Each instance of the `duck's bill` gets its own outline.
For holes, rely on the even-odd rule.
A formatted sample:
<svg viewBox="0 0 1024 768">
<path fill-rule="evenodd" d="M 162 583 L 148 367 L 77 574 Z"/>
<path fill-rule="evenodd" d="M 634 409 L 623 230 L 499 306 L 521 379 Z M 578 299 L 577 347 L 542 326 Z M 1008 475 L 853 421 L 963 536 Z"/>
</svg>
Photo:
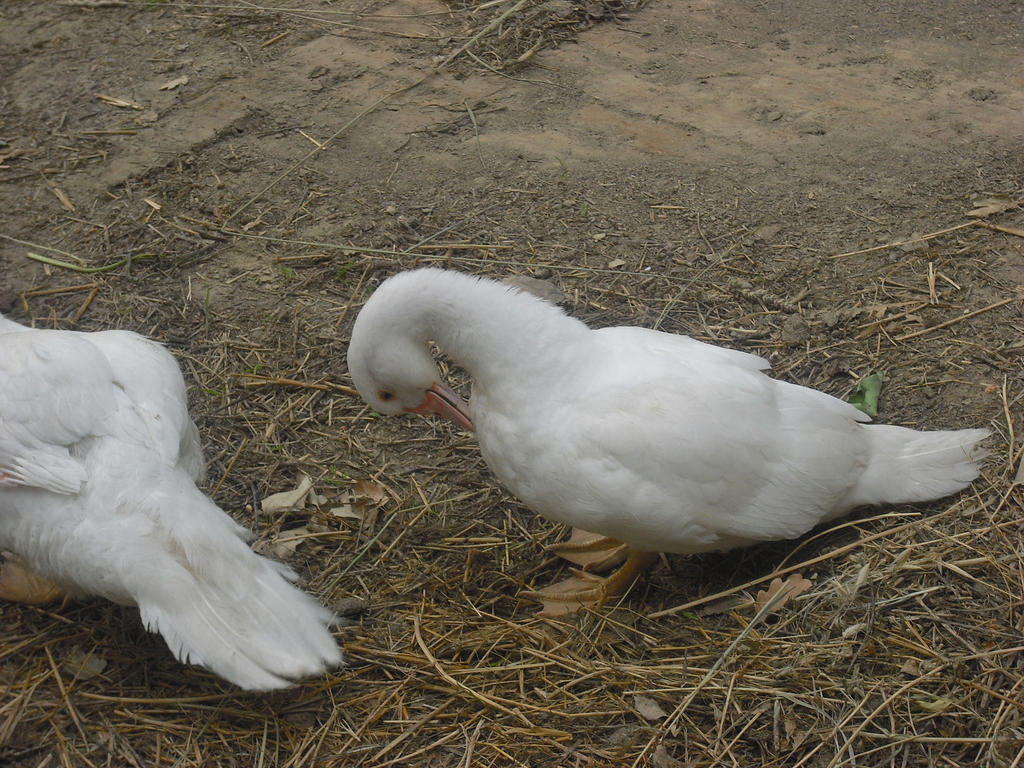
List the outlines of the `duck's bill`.
<svg viewBox="0 0 1024 768">
<path fill-rule="evenodd" d="M 422 414 L 432 413 L 449 419 L 471 431 L 474 429 L 468 405 L 462 398 L 449 387 L 442 383 L 435 383 L 425 394 L 423 402 L 415 408 L 407 409 L 411 412 Z"/>
</svg>

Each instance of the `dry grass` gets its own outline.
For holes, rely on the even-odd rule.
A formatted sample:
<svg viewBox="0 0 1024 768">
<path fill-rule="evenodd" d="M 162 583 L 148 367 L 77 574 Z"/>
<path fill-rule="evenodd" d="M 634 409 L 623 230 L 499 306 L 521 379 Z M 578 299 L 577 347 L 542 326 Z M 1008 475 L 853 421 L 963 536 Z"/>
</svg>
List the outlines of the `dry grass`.
<svg viewBox="0 0 1024 768">
<path fill-rule="evenodd" d="M 765 766 L 825 768 L 864 766 L 1024 766 L 1024 519 L 1015 472 L 1021 461 L 1019 293 L 986 271 L 991 254 L 1019 234 L 1019 220 L 1004 216 L 997 232 L 971 221 L 929 236 L 927 258 L 896 243 L 786 262 L 793 246 L 772 246 L 745 224 L 712 232 L 698 212 L 690 241 L 637 244 L 644 256 L 626 270 L 534 238 L 528 253 L 516 236 L 513 196 L 457 217 L 440 210 L 420 224 L 433 233 L 396 247 L 386 240 L 300 241 L 289 233 L 302 210 L 283 195 L 252 219 L 173 215 L 155 206 L 143 220 L 115 212 L 77 234 L 78 256 L 20 244 L 51 259 L 52 288 L 25 292 L 13 303 L 16 319 L 54 327 L 128 327 L 166 340 L 185 368 L 211 468 L 210 490 L 220 505 L 258 532 L 258 548 L 288 542 L 300 526 L 306 531 L 289 559 L 307 578 L 306 586 L 344 616 L 338 631 L 349 664 L 331 675 L 275 695 L 239 694 L 200 669 L 181 667 L 140 624 L 136 611 L 94 601 L 49 608 L 0 605 L 0 763 L 15 766 L 465 766 Z M 429 261 L 495 276 L 526 272 L 552 278 L 569 297 L 570 311 L 598 325 L 625 322 L 656 326 L 767 355 L 777 376 L 846 396 L 854 380 L 876 369 L 900 378 L 882 417 L 918 427 L 991 425 L 995 433 L 984 475 L 962 496 L 922 507 L 873 510 L 804 538 L 721 555 L 669 557 L 617 605 L 565 621 L 537 618 L 518 593 L 553 581 L 563 567 L 541 549 L 564 535 L 496 488 L 471 438 L 434 422 L 377 418 L 351 393 L 342 364 L 350 323 L 375 284 L 391 271 Z M 493 70 L 513 71 L 560 34 L 626 5 L 570 6 L 506 1 L 471 15 L 473 30 L 453 43 Z M 275 283 L 265 291 L 246 273 L 215 269 L 219 248 L 243 242 L 277 254 Z M 259 511 L 259 498 L 290 486 L 299 470 L 313 477 L 323 505 L 269 519 Z M 328 513 L 361 478 L 380 482 L 389 492 L 374 521 L 361 526 Z M 786 573 L 802 573 L 812 587 L 776 610 L 755 610 L 756 592 Z M 198 264 L 210 274 L 204 285 L 180 284 L 185 269 Z M 658 198 L 649 214 L 670 215 L 677 206 Z M 165 169 L 158 182 L 174 193 L 175 174 Z M 82 671 L 89 656 L 106 664 Z M 823 285 L 818 297 L 798 286 Z M 991 390 L 978 407 L 982 382 Z"/>
<path fill-rule="evenodd" d="M 1021 452 L 1012 432 L 1021 391 L 1009 382 L 996 394 L 1003 406 L 985 475 L 963 497 L 925 509 L 897 508 L 839 524 L 805 540 L 720 556 L 669 559 L 616 607 L 566 621 L 539 619 L 517 593 L 552 580 L 559 566 L 539 548 L 561 534 L 493 487 L 471 439 L 432 422 L 376 419 L 334 375 L 337 362 L 322 354 L 330 329 L 293 319 L 257 339 L 221 320 L 219 342 L 177 350 L 198 389 L 194 396 L 204 433 L 213 446 L 213 487 L 222 506 L 241 511 L 266 544 L 302 523 L 310 531 L 294 558 L 319 596 L 351 614 L 340 634 L 350 662 L 339 673 L 271 697 L 223 691 L 215 678 L 174 664 L 157 639 L 143 633 L 132 611 L 94 602 L 55 610 L 6 606 L 0 660 L 6 691 L 0 716 L 0 742 L 11 764 L 246 765 L 787 765 L 1021 765 L 1024 730 L 1024 573 L 1020 489 L 1010 482 Z M 654 317 L 685 301 L 695 288 L 665 280 L 667 291 L 629 290 L 636 277 L 604 275 L 574 268 L 570 284 L 580 306 L 600 309 L 602 298 L 624 290 L 633 302 L 660 293 L 644 307 Z M 302 514 L 267 520 L 253 512 L 255 499 L 281 486 L 296 468 L 310 473 L 327 502 Z M 390 491 L 374 525 L 363 531 L 325 513 L 358 478 L 374 478 Z M 811 588 L 774 612 L 754 613 L 754 594 L 775 576 L 794 571 L 812 580 Z M 879 337 L 878 353 L 849 367 L 896 369 L 917 358 L 905 344 L 882 344 L 893 331 L 885 315 L 859 325 Z M 347 328 L 382 264 L 378 254 L 365 264 L 336 312 L 338 327 Z M 904 336 L 928 340 L 930 350 L 958 348 L 961 325 L 936 318 Z M 696 336 L 717 340 L 744 332 L 749 319 L 726 320 L 705 304 Z M 37 323 L 47 324 L 39 299 L 71 312 L 80 291 L 23 297 Z M 782 374 L 811 369 L 821 351 L 786 354 Z M 76 678 L 75 664 L 84 652 L 108 662 L 102 674 Z M 914 305 L 916 296 L 893 289 L 893 306 Z M 770 308 L 769 291 L 750 299 Z M 807 382 L 828 388 L 832 374 Z"/>
</svg>

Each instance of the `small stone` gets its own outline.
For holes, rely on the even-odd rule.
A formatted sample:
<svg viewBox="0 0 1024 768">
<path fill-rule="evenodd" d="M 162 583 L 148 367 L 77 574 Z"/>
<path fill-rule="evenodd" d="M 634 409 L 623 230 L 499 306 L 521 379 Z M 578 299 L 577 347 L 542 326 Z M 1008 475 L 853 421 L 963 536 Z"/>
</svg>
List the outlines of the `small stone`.
<svg viewBox="0 0 1024 768">
<path fill-rule="evenodd" d="M 991 88 L 983 87 L 973 87 L 968 92 L 968 96 L 975 101 L 994 101 L 998 100 L 998 92 Z"/>
<path fill-rule="evenodd" d="M 332 608 L 333 612 L 339 616 L 351 617 L 360 615 L 368 609 L 368 603 L 365 599 L 357 597 L 346 597 L 338 600 L 333 604 Z"/>
<path fill-rule="evenodd" d="M 821 321 L 828 329 L 832 329 L 839 323 L 840 317 L 839 312 L 832 310 L 824 310 L 821 314 Z"/>
<path fill-rule="evenodd" d="M 781 334 L 781 339 L 784 344 L 791 345 L 797 345 L 806 342 L 810 337 L 810 329 L 804 318 L 799 314 L 792 314 L 783 323 Z"/>
</svg>

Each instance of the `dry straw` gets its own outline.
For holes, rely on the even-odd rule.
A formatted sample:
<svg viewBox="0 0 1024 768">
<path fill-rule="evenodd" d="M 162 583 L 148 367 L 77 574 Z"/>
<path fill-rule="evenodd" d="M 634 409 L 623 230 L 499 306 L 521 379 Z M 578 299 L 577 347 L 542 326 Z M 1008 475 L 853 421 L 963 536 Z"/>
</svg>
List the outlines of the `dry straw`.
<svg viewBox="0 0 1024 768">
<path fill-rule="evenodd" d="M 746 227 L 715 236 L 697 223 L 705 268 L 658 269 L 537 256 L 475 209 L 405 248 L 358 242 L 314 242 L 250 222 L 178 216 L 151 207 L 145 225 L 107 223 L 87 253 L 47 256 L 53 287 L 22 294 L 18 317 L 44 327 L 128 327 L 164 338 L 183 364 L 210 461 L 214 498 L 257 533 L 257 549 L 287 542 L 308 589 L 339 610 L 348 665 L 325 677 L 274 695 L 238 694 L 199 669 L 183 667 L 140 625 L 136 611 L 93 600 L 54 607 L 0 606 L 0 764 L 51 768 L 249 766 L 462 766 L 773 766 L 796 768 L 1024 766 L 1024 527 L 1020 482 L 1020 295 L 1004 283 L 986 281 L 983 256 L 1021 233 L 1015 221 L 947 226 L 919 239 L 931 249 L 925 259 L 893 243 L 822 258 L 861 290 L 825 300 L 831 319 L 794 286 L 753 284 Z M 557 579 L 561 566 L 541 549 L 566 533 L 529 512 L 497 488 L 470 437 L 429 421 L 377 419 L 353 394 L 341 363 L 352 318 L 382 274 L 419 263 L 443 264 L 497 276 L 526 272 L 553 275 L 576 313 L 597 321 L 646 323 L 772 356 L 775 375 L 845 396 L 856 378 L 880 369 L 896 380 L 886 415 L 914 426 L 975 426 L 985 417 L 995 431 L 983 476 L 963 495 L 919 508 L 896 508 L 838 523 L 807 538 L 724 555 L 667 558 L 617 604 L 564 621 L 538 618 L 518 594 Z M 182 264 L 201 263 L 221 243 L 244 243 L 308 256 L 274 264 L 295 273 L 271 304 L 219 306 L 199 284 L 182 286 Z M 465 15 L 477 26 L 454 44 L 503 72 L 561 29 L 548 4 L 508 2 Z M 193 261 L 109 264 L 105 239 L 123 236 L 127 251 L 154 230 L 167 242 L 185 242 Z M 324 504 L 271 517 L 260 512 L 259 498 L 287 487 L 300 469 L 311 476 Z M 332 515 L 358 480 L 371 480 L 388 490 L 372 524 Z M 797 572 L 812 585 L 785 603 L 754 608 L 760 586 Z M 166 3 L 196 12 L 265 15 L 267 8 Z M 947 402 L 961 394 L 971 402 L 986 382 L 985 406 L 961 413 Z M 784 340 L 784 321 L 794 316 L 808 328 L 804 339 Z M 245 277 L 224 271 L 207 288 L 226 290 Z M 98 267 L 94 283 L 80 284 L 69 269 Z M 259 38 L 274 50 L 283 28 Z M 673 214 L 674 201 L 658 201 L 656 214 Z M 31 242 L 15 241 L 24 250 L 55 252 Z"/>
</svg>

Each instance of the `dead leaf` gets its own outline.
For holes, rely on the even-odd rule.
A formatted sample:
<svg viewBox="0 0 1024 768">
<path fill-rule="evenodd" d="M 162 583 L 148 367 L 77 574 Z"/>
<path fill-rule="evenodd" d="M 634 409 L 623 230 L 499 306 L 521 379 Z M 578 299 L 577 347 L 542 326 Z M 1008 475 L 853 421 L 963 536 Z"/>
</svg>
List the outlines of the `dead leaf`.
<svg viewBox="0 0 1024 768">
<path fill-rule="evenodd" d="M 616 269 L 626 265 L 626 261 L 617 258 L 612 260 L 608 262 L 607 269 Z"/>
<path fill-rule="evenodd" d="M 329 513 L 336 517 L 347 519 L 362 520 L 362 513 L 355 510 L 349 500 L 340 505 L 329 508 Z"/>
<path fill-rule="evenodd" d="M 147 110 L 138 115 L 133 118 L 133 122 L 137 125 L 142 126 L 146 126 L 157 121 L 159 117 L 158 113 L 153 110 Z"/>
<path fill-rule="evenodd" d="M 107 665 L 106 661 L 91 652 L 87 653 L 75 646 L 62 666 L 74 678 L 80 680 L 87 680 L 100 675 Z"/>
<path fill-rule="evenodd" d="M 954 706 L 956 702 L 947 697 L 938 697 L 931 701 L 917 701 L 919 707 L 931 713 L 939 713 L 944 712 Z"/>
<path fill-rule="evenodd" d="M 974 208 L 966 213 L 967 217 L 978 218 L 984 218 L 1001 213 L 1019 206 L 1021 201 L 1013 199 L 1005 195 L 975 196 L 971 202 Z"/>
<path fill-rule="evenodd" d="M 169 81 L 159 87 L 159 90 L 172 90 L 180 86 L 186 85 L 189 81 L 188 76 L 182 76 Z"/>
<path fill-rule="evenodd" d="M 907 252 L 911 252 L 928 249 L 928 242 L 920 232 L 915 231 L 901 242 L 899 246 L 902 251 Z"/>
<path fill-rule="evenodd" d="M 913 659 L 909 659 L 901 666 L 900 671 L 905 674 L 916 677 L 921 674 L 920 666 L 917 660 Z"/>
<path fill-rule="evenodd" d="M 300 472 L 296 488 L 292 490 L 273 494 L 261 500 L 261 507 L 264 513 L 271 514 L 301 509 L 305 506 L 306 499 L 312 487 L 312 480 L 306 475 Z"/>
<path fill-rule="evenodd" d="M 354 597 L 344 597 L 334 602 L 331 607 L 333 613 L 339 616 L 357 616 L 365 612 L 369 606 L 368 601 L 362 598 Z"/>
<path fill-rule="evenodd" d="M 389 497 L 386 487 L 375 481 L 368 479 L 360 479 L 353 484 L 352 488 L 348 490 L 341 505 L 333 507 L 329 510 L 332 515 L 345 519 L 350 519 L 358 521 L 362 530 L 373 530 L 379 510 L 387 501 Z"/>
<path fill-rule="evenodd" d="M 306 542 L 311 531 L 306 525 L 283 531 L 272 541 L 261 548 L 280 560 L 285 560 L 292 556 L 300 545 Z"/>
<path fill-rule="evenodd" d="M 864 631 L 869 625 L 865 622 L 858 622 L 845 628 L 841 634 L 843 639 L 848 639 Z"/>
<path fill-rule="evenodd" d="M 1024 458 L 1023 456 L 1018 465 L 1018 467 L 1011 485 L 1019 485 L 1024 484 Z"/>
<path fill-rule="evenodd" d="M 652 756 L 652 764 L 657 768 L 681 768 L 682 763 L 678 760 L 670 756 L 664 744 L 659 744 L 656 748 Z"/>
<path fill-rule="evenodd" d="M 669 716 L 653 698 L 638 694 L 634 696 L 634 708 L 643 718 L 649 721 L 655 721 Z"/>
<path fill-rule="evenodd" d="M 799 574 L 795 573 L 789 576 L 784 583 L 781 578 L 776 578 L 772 581 L 767 589 L 758 591 L 755 601 L 755 606 L 758 611 L 762 610 L 767 604 L 778 596 L 771 611 L 777 611 L 790 600 L 810 588 L 812 582 L 806 579 Z"/>
<path fill-rule="evenodd" d="M 749 234 L 746 240 L 747 243 L 756 241 L 765 242 L 772 242 L 776 236 L 781 231 L 782 226 L 778 224 L 766 224 L 758 227 Z"/>
<path fill-rule="evenodd" d="M 354 493 L 359 497 L 379 505 L 386 501 L 388 496 L 386 488 L 378 482 L 367 479 L 360 479 L 355 482 L 353 486 Z"/>
<path fill-rule="evenodd" d="M 729 613 L 737 609 L 745 608 L 753 604 L 749 598 L 737 597 L 729 597 L 714 601 L 694 608 L 693 614 L 700 617 L 707 617 L 721 615 Z"/>
</svg>

